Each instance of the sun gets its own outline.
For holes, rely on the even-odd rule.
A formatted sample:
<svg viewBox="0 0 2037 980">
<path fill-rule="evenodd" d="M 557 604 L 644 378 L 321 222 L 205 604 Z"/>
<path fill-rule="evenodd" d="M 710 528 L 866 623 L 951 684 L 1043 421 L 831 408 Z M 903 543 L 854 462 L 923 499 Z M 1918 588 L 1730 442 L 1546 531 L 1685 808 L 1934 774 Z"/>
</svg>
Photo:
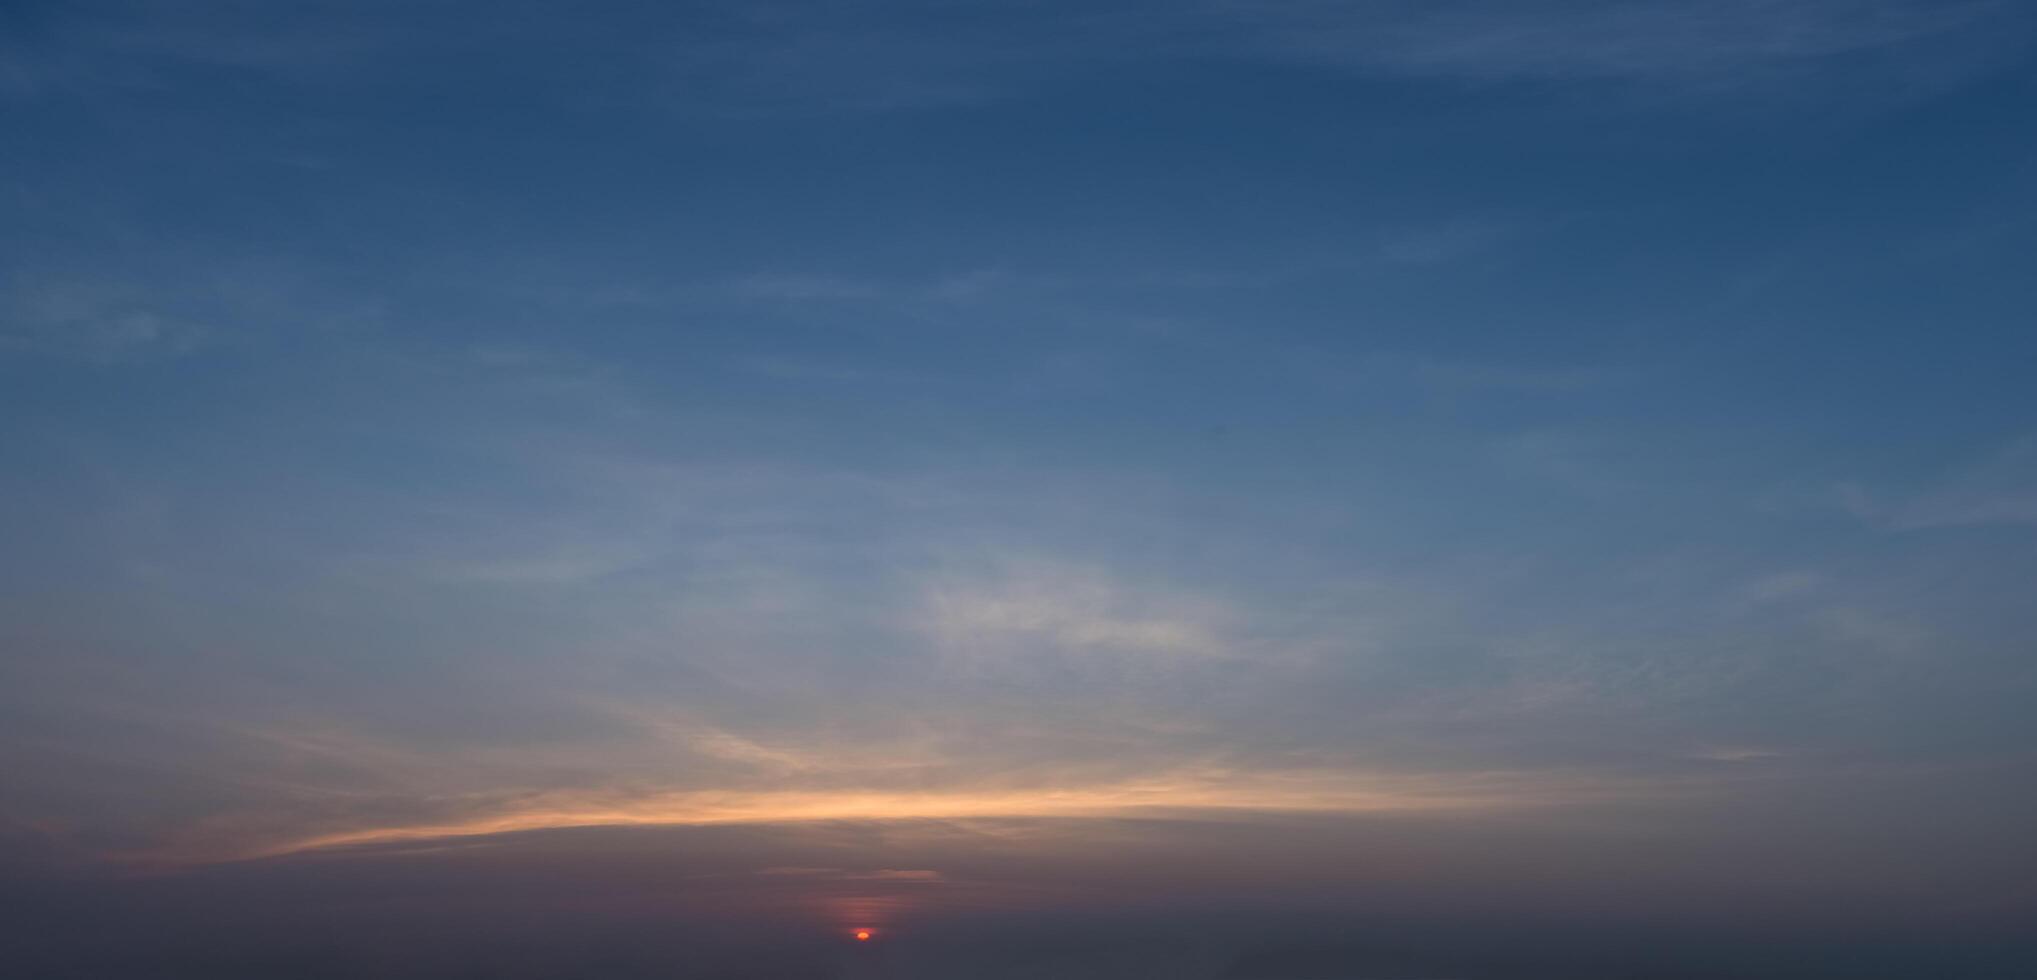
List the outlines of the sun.
<svg viewBox="0 0 2037 980">
<path fill-rule="evenodd" d="M 855 939 L 859 942 L 867 942 L 873 937 L 873 932 L 868 929 L 858 929 L 853 934 Z"/>
</svg>

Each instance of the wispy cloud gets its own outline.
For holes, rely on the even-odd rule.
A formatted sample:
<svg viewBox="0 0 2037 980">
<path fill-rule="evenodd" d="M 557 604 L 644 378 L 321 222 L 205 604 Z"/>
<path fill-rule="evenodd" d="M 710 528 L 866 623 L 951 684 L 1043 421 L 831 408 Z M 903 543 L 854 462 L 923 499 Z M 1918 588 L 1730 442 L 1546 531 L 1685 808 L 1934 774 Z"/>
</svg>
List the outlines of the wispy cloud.
<svg viewBox="0 0 2037 980">
<path fill-rule="evenodd" d="M 1708 746 L 1694 751 L 1690 754 L 1691 758 L 1706 761 L 1728 763 L 1752 763 L 1781 758 L 1785 754 L 1773 749 L 1739 746 Z"/>
<path fill-rule="evenodd" d="M 697 110 L 749 112 L 818 107 L 858 111 L 944 106 L 998 98 L 1125 61 L 1248 60 L 1311 64 L 1335 70 L 1457 80 L 1554 79 L 1648 82 L 1711 92 L 1766 88 L 1813 73 L 1898 76 L 1909 86 L 1931 86 L 1986 66 L 1990 56 L 2025 41 L 2031 22 L 2015 4 L 1990 0 L 1802 0 L 1786 4 L 1761 0 L 1553 0 L 1549 2 L 1362 0 L 1035 2 L 1004 0 L 965 6 L 909 2 L 730 4 L 694 10 L 690 16 L 636 16 L 624 41 L 636 67 L 619 74 L 656 101 Z M 397 54 L 418 57 L 467 42 L 476 25 L 428 5 L 297 5 L 85 3 L 5 53 L 0 82 L 17 94 L 99 83 L 148 83 L 158 71 L 181 64 L 226 66 L 331 85 L 371 74 Z M 590 25 L 526 14 L 484 26 L 487 43 L 569 55 L 594 39 Z M 563 72 L 560 84 L 590 84 Z"/>
<path fill-rule="evenodd" d="M 1231 811 L 1343 814 L 1499 810 L 1598 803 L 1622 799 L 1663 799 L 1705 789 L 1687 780 L 1610 778 L 1559 772 L 1491 772 L 1420 776 L 1340 771 L 1243 771 L 1193 766 L 1114 782 L 1019 787 L 994 783 L 911 790 L 708 790 L 669 792 L 553 792 L 457 803 L 466 814 L 435 822 L 360 827 L 278 840 L 191 838 L 149 858 L 212 860 L 394 842 L 477 836 L 566 827 L 675 826 L 738 823 L 764 824 L 853 821 L 952 820 L 1188 814 Z M 878 872 L 870 877 L 894 880 L 932 880 L 921 872 Z M 786 869 L 785 874 L 830 874 L 832 869 Z"/>
<path fill-rule="evenodd" d="M 1205 657 L 1221 655 L 1226 649 L 1221 636 L 1224 622 L 1233 615 L 1217 601 L 1131 588 L 1099 569 L 1019 561 L 981 578 L 941 579 L 929 584 L 912 628 L 930 637 L 941 650 L 979 663 L 1014 656 L 1074 657 L 1115 654 Z"/>
<path fill-rule="evenodd" d="M 166 297 L 124 282 L 101 280 L 45 280 L 15 284 L 0 294 L 0 351 L 14 350 L 101 360 L 116 360 L 152 356 L 174 356 L 195 350 L 216 334 L 215 327 L 171 308 Z"/>
<path fill-rule="evenodd" d="M 1028 289 L 1036 291 L 1051 284 L 1041 276 L 1021 276 L 999 266 L 986 266 L 923 280 L 903 281 L 825 274 L 758 273 L 738 278 L 726 284 L 726 291 L 737 297 L 795 304 L 881 301 L 892 304 L 927 305 L 965 303 L 1001 291 Z"/>
<path fill-rule="evenodd" d="M 924 869 L 893 869 L 887 868 L 864 871 L 856 871 L 838 868 L 783 866 L 762 869 L 756 874 L 777 877 L 820 878 L 853 881 L 885 881 L 940 882 L 944 876 L 939 871 Z"/>
<path fill-rule="evenodd" d="M 1828 576 L 1816 571 L 1797 569 L 1764 574 L 1744 584 L 1738 597 L 1750 604 L 1763 605 L 1788 602 L 1814 595 L 1827 584 Z"/>
<path fill-rule="evenodd" d="M 2037 438 L 2022 438 L 2011 443 L 1987 458 L 1948 475 L 1936 486 L 1881 515 L 1895 529 L 1916 529 L 1986 525 L 2037 525 Z"/>
<path fill-rule="evenodd" d="M 1970 43 L 1986 40 L 1972 33 L 2013 15 L 2003 4 L 1986 0 L 1958 3 L 1921 3 L 1910 0 L 1811 0 L 1786 4 L 1759 0 L 1606 2 L 1582 0 L 1537 4 L 1471 2 L 1346 4 L 1306 2 L 1235 6 L 1246 17 L 1259 18 L 1265 34 L 1290 52 L 1355 66 L 1443 76 L 1579 78 L 1686 81 L 1710 85 L 1745 84 L 1751 72 L 1805 65 L 1862 52 L 1890 52 L 1961 34 Z"/>
<path fill-rule="evenodd" d="M 981 100 L 1061 76 L 1128 60 L 1237 59 L 1306 64 L 1358 73 L 1478 81 L 1550 79 L 1642 83 L 1696 93 L 1778 92 L 1824 72 L 1845 78 L 1894 77 L 1902 87 L 1934 87 L 1985 65 L 2026 38 L 2032 24 L 2010 4 L 1987 0 L 1938 4 L 1913 0 L 1811 0 L 1804 2 L 1657 0 L 1565 0 L 1532 4 L 1471 0 L 1436 3 L 1399 0 L 1163 3 L 1137 0 L 1115 4 L 991 3 L 957 13 L 931 5 L 827 7 L 792 5 L 735 44 L 698 47 L 741 64 L 773 66 L 748 72 L 753 96 L 797 101 L 831 97 L 844 105 L 889 108 Z"/>
<path fill-rule="evenodd" d="M 135 228 L 117 228 L 83 256 L 58 247 L 45 256 L 27 249 L 18 265 L 0 277 L 0 352 L 109 362 L 167 360 L 215 349 L 236 347 L 252 338 L 315 338 L 353 330 L 378 321 L 380 312 L 373 298 L 330 290 L 300 262 L 233 251 L 208 251 L 152 240 Z"/>
</svg>

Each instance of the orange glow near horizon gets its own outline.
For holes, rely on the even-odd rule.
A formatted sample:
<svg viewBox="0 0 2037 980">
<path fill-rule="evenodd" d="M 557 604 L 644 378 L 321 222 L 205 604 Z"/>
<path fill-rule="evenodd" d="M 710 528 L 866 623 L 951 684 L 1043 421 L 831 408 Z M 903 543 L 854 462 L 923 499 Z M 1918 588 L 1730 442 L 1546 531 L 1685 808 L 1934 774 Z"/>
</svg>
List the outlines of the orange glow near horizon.
<svg viewBox="0 0 2037 980">
<path fill-rule="evenodd" d="M 1261 811 L 1367 813 L 1495 809 L 1556 804 L 1660 792 L 1673 787 L 1604 781 L 1552 773 L 1461 773 L 1439 776 L 1333 771 L 1242 772 L 1218 768 L 1189 768 L 1125 781 L 1056 788 L 959 788 L 918 792 L 834 790 L 759 792 L 697 790 L 633 795 L 562 793 L 510 801 L 453 819 L 364 827 L 254 842 L 228 839 L 190 840 L 145 856 L 179 863 L 260 858 L 329 848 L 468 837 L 567 827 L 689 825 L 826 821 L 1108 816 L 1173 811 Z"/>
<path fill-rule="evenodd" d="M 873 934 L 871 930 L 867 929 L 860 929 L 855 931 L 854 938 L 860 942 L 867 942 L 872 938 Z"/>
</svg>

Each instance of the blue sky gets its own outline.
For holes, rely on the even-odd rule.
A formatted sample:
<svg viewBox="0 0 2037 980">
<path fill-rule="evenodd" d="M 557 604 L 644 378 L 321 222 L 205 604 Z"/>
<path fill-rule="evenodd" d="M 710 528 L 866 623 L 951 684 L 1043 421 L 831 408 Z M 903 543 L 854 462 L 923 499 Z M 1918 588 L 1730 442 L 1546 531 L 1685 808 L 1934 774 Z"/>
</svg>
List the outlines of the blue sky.
<svg viewBox="0 0 2037 980">
<path fill-rule="evenodd" d="M 2031 8 L 2011 1 L 1043 3 L 929 4 L 23 3 L 0 16 L 0 636 L 0 817 L 22 849 L 181 866 L 397 840 L 582 826 L 1283 814 L 1672 828 L 1676 846 L 1868 860 L 1860 902 L 1935 888 L 1987 922 L 2014 916 L 2028 889 L 1865 857 L 1955 837 L 2010 867 L 2031 868 L 2033 573 L 2037 573 L 2037 139 Z"/>
</svg>

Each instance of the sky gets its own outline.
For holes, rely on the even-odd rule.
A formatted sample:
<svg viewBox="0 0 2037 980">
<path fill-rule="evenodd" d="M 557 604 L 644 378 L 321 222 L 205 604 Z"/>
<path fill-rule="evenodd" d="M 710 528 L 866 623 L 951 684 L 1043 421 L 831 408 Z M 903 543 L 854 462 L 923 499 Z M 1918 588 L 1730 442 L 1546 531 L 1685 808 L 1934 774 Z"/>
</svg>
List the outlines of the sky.
<svg viewBox="0 0 2037 980">
<path fill-rule="evenodd" d="M 2037 969 L 2037 274 L 2037 8 L 2016 0 L 922 0 L 611 2 L 13 0 L 0 8 L 0 954 L 42 976 L 1201 977 L 1241 980 L 1593 977 L 2016 977 Z"/>
</svg>

